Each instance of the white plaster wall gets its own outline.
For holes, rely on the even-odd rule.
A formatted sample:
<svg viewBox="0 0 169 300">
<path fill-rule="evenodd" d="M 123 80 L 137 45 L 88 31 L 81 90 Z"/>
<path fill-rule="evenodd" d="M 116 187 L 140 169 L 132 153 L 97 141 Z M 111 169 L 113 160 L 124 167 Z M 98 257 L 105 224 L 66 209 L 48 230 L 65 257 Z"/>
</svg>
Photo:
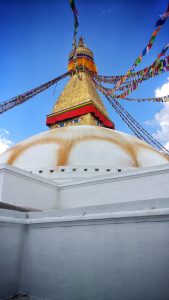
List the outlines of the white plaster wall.
<svg viewBox="0 0 169 300">
<path fill-rule="evenodd" d="M 0 173 L 0 201 L 2 201 L 1 197 L 2 197 L 3 183 L 4 174 L 1 172 Z"/>
<path fill-rule="evenodd" d="M 31 206 L 46 209 L 66 207 L 66 211 L 55 211 L 40 213 L 29 213 L 9 212 L 5 214 L 3 209 L 0 213 L 0 297 L 10 296 L 16 292 L 28 293 L 33 299 L 84 300 L 123 300 L 169 300 L 169 283 L 169 212 L 168 208 L 169 188 L 169 166 L 155 168 L 149 168 L 122 174 L 99 177 L 79 183 L 58 185 L 42 178 L 14 168 L 7 167 L 0 172 L 4 177 L 2 196 L 1 200 L 18 205 Z"/>
<path fill-rule="evenodd" d="M 64 184 L 60 187 L 60 208 L 67 208 L 99 205 L 132 201 L 144 200 L 160 198 L 165 198 L 169 196 L 169 165 L 166 166 L 161 166 L 157 168 L 144 168 L 139 170 L 129 171 L 123 172 L 117 175 L 110 175 L 94 178 L 90 180 L 83 182 L 70 183 Z"/>
<path fill-rule="evenodd" d="M 28 208 L 32 208 L 41 210 L 52 209 L 56 208 L 58 205 L 58 193 L 57 186 L 53 182 L 35 175 L 29 174 L 29 173 L 14 167 L 5 166 L 4 168 L 1 168 L 0 173 L 3 174 L 3 188 L 1 192 L 1 201 L 7 203 Z M 1 182 L 1 177 L 0 180 Z"/>
<path fill-rule="evenodd" d="M 120 218 L 116 220 L 110 219 L 101 219 L 96 222 L 92 219 L 82 222 L 75 221 L 73 222 L 54 222 L 30 225 L 25 248 L 26 250 L 26 258 L 23 265 L 22 282 L 22 291 L 33 297 L 32 299 L 40 298 L 66 300 L 114 300 L 141 300 L 145 299 L 154 300 L 169 300 L 169 290 L 168 286 L 169 278 L 169 216 L 163 219 L 150 217 L 146 218 L 137 218 L 133 216 L 131 219 Z"/>
<path fill-rule="evenodd" d="M 169 208 L 132 211 L 98 213 L 96 207 L 94 211 L 84 215 L 80 209 L 76 210 L 71 210 L 67 216 L 62 210 L 62 217 L 53 211 L 49 213 L 23 213 L 0 210 L 0 273 L 1 277 L 0 284 L 0 300 L 18 293 L 28 294 L 30 299 L 67 300 L 120 300 L 124 299 L 129 300 L 169 300 L 169 283 Z"/>
<path fill-rule="evenodd" d="M 101 166 L 95 165 L 89 166 L 83 165 L 85 166 L 79 166 L 73 165 L 75 166 L 60 166 L 52 168 L 43 168 L 45 167 L 31 170 L 33 169 L 28 169 L 26 170 L 34 174 L 42 176 L 42 177 L 51 179 L 56 181 L 61 180 L 69 180 L 76 179 L 91 178 L 100 174 L 103 175 L 108 174 L 112 174 L 110 173 L 116 174 L 121 171 L 123 171 L 123 169 L 118 169 L 110 165 L 108 166 Z M 131 167 L 127 169 L 129 170 L 136 169 L 137 171 L 137 168 Z"/>
<path fill-rule="evenodd" d="M 22 253 L 23 247 L 23 243 L 25 228 L 23 224 L 18 224 L 3 222 L 1 219 L 0 224 L 0 299 L 4 299 L 13 295 L 18 292 L 19 288 L 20 279 L 21 273 Z M 3 214 L 3 210 L 0 210 L 1 217 Z"/>
<path fill-rule="evenodd" d="M 81 207 L 103 205 L 107 205 L 115 203 L 122 203 L 126 202 L 165 198 L 168 198 L 169 194 L 169 165 L 146 168 L 141 168 L 138 170 L 123 171 L 116 174 L 105 174 L 99 175 L 86 179 L 81 179 L 72 178 L 70 173 L 71 182 L 67 182 L 59 180 L 55 182 L 51 180 L 30 173 L 19 169 L 15 167 L 6 166 L 0 169 L 0 187 L 3 182 L 3 187 L 1 191 L 1 201 L 3 202 L 34 209 L 45 210 Z"/>
</svg>

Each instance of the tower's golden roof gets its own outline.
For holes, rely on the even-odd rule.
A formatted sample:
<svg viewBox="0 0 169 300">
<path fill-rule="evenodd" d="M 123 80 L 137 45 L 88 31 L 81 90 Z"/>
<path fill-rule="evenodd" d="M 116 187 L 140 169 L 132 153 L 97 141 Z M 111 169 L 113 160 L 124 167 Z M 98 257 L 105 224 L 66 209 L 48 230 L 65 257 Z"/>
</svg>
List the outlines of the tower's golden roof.
<svg viewBox="0 0 169 300">
<path fill-rule="evenodd" d="M 76 50 L 76 53 L 79 54 L 87 54 L 90 58 L 94 59 L 93 52 L 88 48 L 87 47 L 84 42 L 83 38 L 81 37 L 79 40 Z M 69 55 L 69 59 L 71 59 L 73 55 L 73 50 L 72 50 Z"/>
<path fill-rule="evenodd" d="M 91 77 L 87 71 L 88 68 L 91 71 L 96 72 L 96 66 L 93 58 L 93 54 L 91 50 L 87 48 L 84 43 L 82 38 L 80 38 L 77 49 L 77 59 L 76 64 L 74 60 L 73 52 L 71 52 L 68 65 L 69 69 L 73 71 L 67 84 L 59 97 L 54 105 L 53 110 L 51 114 L 47 116 L 46 124 L 51 128 L 68 126 L 72 126 L 72 124 L 85 125 L 103 126 L 114 129 L 114 123 L 110 120 L 109 120 L 107 112 L 101 99 L 97 91 L 94 83 Z M 80 69 L 78 69 L 79 74 L 77 74 L 77 64 Z"/>
<path fill-rule="evenodd" d="M 80 72 L 81 79 L 80 81 L 78 77 L 76 74 L 72 76 L 61 94 L 58 99 L 53 108 L 53 113 L 59 113 L 65 110 L 73 109 L 73 107 L 76 107 L 81 106 L 88 103 L 92 103 L 107 117 L 107 113 L 102 101 L 97 92 L 94 84 L 89 75 L 84 72 Z"/>
</svg>

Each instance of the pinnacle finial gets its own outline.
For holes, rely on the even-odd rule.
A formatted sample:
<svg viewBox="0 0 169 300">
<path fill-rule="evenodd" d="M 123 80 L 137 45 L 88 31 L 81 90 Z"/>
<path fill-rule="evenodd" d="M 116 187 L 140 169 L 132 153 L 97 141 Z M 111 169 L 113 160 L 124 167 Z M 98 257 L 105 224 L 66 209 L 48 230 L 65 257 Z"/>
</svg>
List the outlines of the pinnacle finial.
<svg viewBox="0 0 169 300">
<path fill-rule="evenodd" d="M 81 36 L 79 39 L 78 44 L 76 48 L 76 63 L 75 65 L 74 56 L 74 50 L 71 51 L 69 55 L 68 68 L 69 72 L 70 71 L 77 69 L 75 67 L 76 64 L 84 70 L 84 67 L 95 73 L 97 73 L 97 69 L 94 61 L 93 52 L 85 45 L 83 37 Z"/>
<path fill-rule="evenodd" d="M 79 38 L 78 47 L 86 47 L 86 45 L 85 45 L 83 37 L 82 36 Z"/>
</svg>

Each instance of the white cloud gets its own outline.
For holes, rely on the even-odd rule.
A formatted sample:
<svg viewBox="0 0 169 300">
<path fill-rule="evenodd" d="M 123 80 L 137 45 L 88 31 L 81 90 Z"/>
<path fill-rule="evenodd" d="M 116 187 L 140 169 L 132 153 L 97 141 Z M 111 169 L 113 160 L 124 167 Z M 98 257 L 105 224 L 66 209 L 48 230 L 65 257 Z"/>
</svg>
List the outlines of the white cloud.
<svg viewBox="0 0 169 300">
<path fill-rule="evenodd" d="M 12 142 L 9 138 L 9 132 L 5 129 L 0 129 L 0 154 L 1 154 L 7 150 L 7 149 L 11 147 L 13 143 Z"/>
<path fill-rule="evenodd" d="M 169 150 L 169 143 L 168 141 L 165 145 L 165 148 Z"/>
<path fill-rule="evenodd" d="M 169 95 L 169 77 L 167 78 L 168 82 L 164 84 L 159 88 L 158 87 L 155 91 L 155 97 L 160 97 L 164 96 Z"/>
<path fill-rule="evenodd" d="M 155 138 L 161 142 L 168 150 L 169 148 L 169 103 L 164 103 L 162 108 L 159 112 L 155 114 L 153 120 L 152 120 L 148 123 L 156 127 L 156 130 L 154 134 L 153 133 L 154 138 Z M 168 82 L 167 82 L 160 87 L 155 90 L 155 97 L 160 97 L 164 96 L 169 95 L 169 78 L 167 78 L 168 80 Z"/>
</svg>

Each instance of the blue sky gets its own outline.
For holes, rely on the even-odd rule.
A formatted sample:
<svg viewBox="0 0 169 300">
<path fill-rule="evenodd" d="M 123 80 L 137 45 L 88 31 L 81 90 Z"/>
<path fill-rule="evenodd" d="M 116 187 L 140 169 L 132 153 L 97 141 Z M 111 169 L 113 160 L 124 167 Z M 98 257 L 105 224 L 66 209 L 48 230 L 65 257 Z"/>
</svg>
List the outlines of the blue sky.
<svg viewBox="0 0 169 300">
<path fill-rule="evenodd" d="M 73 33 L 73 16 L 67 0 L 0 0 L 0 65 L 1 69 L 0 92 L 0 102 L 6 100 L 41 84 L 67 71 L 68 54 L 71 49 Z M 157 19 L 167 8 L 167 0 L 150 0 L 146 1 L 134 0 L 106 0 L 102 1 L 76 0 L 76 4 L 79 14 L 80 22 L 78 36 L 83 36 L 88 47 L 93 51 L 99 74 L 104 75 L 113 75 L 124 74 L 147 44 L 152 33 Z M 61 92 L 67 80 L 63 80 L 57 84 L 55 91 L 53 87 L 30 100 L 26 103 L 1 115 L 0 120 L 0 129 L 6 129 L 6 139 L 16 143 L 34 134 L 47 130 L 45 123 L 46 114 L 50 113 L 54 103 Z M 165 108 L 162 104 L 150 103 L 130 103 L 120 101 L 125 107 L 149 132 L 154 133 L 157 129 L 152 126 L 153 122 L 145 122 L 155 119 L 156 114 Z M 168 82 L 168 72 L 141 84 L 137 91 L 133 93 L 131 97 L 150 97 L 155 95 L 155 90 Z M 137 69 L 138 70 L 152 63 L 162 48 L 168 43 L 169 19 L 158 35 L 152 49 Z M 116 129 L 130 133 L 130 131 L 103 98 L 111 119 L 116 123 Z M 1 130 L 0 134 L 5 132 Z"/>
</svg>

